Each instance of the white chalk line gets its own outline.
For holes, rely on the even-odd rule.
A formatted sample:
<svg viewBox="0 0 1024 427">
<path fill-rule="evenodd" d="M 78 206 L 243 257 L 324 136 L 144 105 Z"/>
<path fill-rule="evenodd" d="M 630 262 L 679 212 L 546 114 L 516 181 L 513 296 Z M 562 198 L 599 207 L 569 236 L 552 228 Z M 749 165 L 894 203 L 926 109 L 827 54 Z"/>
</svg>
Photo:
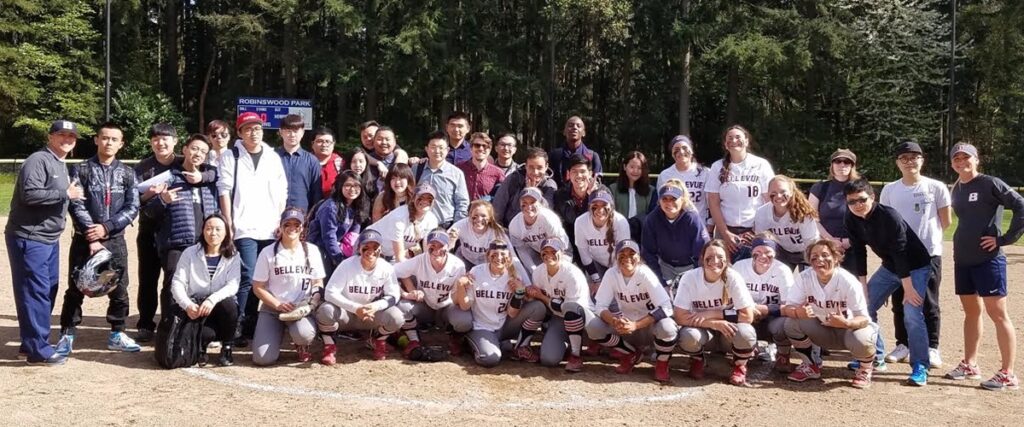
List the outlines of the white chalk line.
<svg viewBox="0 0 1024 427">
<path fill-rule="evenodd" d="M 665 395 L 638 396 L 608 399 L 586 397 L 575 395 L 571 400 L 558 402 L 545 401 L 488 402 L 460 400 L 440 401 L 415 399 L 393 396 L 376 396 L 294 387 L 263 384 L 219 374 L 201 368 L 184 368 L 182 372 L 210 381 L 226 385 L 244 388 L 256 391 L 294 396 L 336 400 L 350 403 L 354 401 L 379 405 L 398 405 L 410 407 L 447 409 L 467 408 L 538 409 L 577 409 L 611 407 L 620 407 L 627 404 L 662 403 L 682 400 L 693 397 L 700 393 L 699 389 L 687 390 Z"/>
</svg>

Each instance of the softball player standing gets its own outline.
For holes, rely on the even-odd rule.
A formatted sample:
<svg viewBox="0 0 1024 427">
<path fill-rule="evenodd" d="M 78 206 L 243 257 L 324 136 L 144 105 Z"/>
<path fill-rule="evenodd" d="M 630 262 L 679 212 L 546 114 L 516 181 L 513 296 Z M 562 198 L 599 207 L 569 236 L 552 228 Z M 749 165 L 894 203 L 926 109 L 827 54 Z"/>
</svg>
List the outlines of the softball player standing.
<svg viewBox="0 0 1024 427">
<path fill-rule="evenodd" d="M 749 257 L 749 247 L 756 209 L 767 202 L 768 184 L 775 174 L 770 163 L 765 159 L 749 153 L 749 147 L 752 142 L 751 134 L 742 126 L 734 125 L 727 129 L 723 137 L 724 157 L 713 164 L 709 173 L 705 188 L 708 195 L 708 208 L 715 226 L 715 235 L 725 241 L 733 261 Z"/>
</svg>

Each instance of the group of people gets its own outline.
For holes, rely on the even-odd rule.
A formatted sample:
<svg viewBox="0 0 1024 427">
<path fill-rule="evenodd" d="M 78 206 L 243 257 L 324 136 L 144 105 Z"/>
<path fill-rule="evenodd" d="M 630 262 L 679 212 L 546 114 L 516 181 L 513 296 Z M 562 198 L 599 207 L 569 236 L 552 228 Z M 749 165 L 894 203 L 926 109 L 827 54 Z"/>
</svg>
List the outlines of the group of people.
<svg viewBox="0 0 1024 427">
<path fill-rule="evenodd" d="M 300 362 L 312 361 L 311 344 L 322 341 L 319 363 L 336 364 L 339 334 L 364 334 L 376 360 L 387 358 L 395 337 L 403 337 L 402 356 L 418 361 L 427 357 L 419 335 L 434 326 L 447 333 L 452 356 L 469 350 L 477 364 L 491 368 L 508 358 L 581 372 L 584 358 L 605 351 L 618 361 L 617 373 L 626 374 L 648 357 L 657 381 L 671 381 L 670 359 L 678 353 L 689 359 L 689 377 L 704 378 L 707 356 L 721 352 L 731 354 L 731 384 L 747 385 L 747 362 L 760 358 L 797 383 L 821 377 L 821 352 L 849 350 L 854 387 L 866 388 L 887 363 L 909 362 L 909 385 L 926 386 L 929 370 L 942 366 L 939 349 L 942 236 L 954 212 L 960 217 L 953 244 L 955 290 L 965 311 L 963 359 L 945 376 L 957 380 L 982 378 L 977 362 L 984 310 L 996 325 L 1001 368 L 980 386 L 994 390 L 1016 388 L 1014 328 L 1007 314 L 1006 259 L 999 247 L 1014 243 L 1024 232 L 1024 199 L 999 179 L 980 173 L 978 149 L 967 143 L 956 144 L 949 156 L 958 181 L 951 187 L 921 174 L 925 152 L 914 142 L 899 143 L 892 156 L 903 177 L 884 186 L 879 195 L 857 172 L 857 155 L 840 148 L 829 157 L 828 179 L 815 184 L 806 197 L 789 176 L 776 175 L 769 161 L 750 152 L 753 136 L 741 126 L 728 127 L 722 136 L 723 157 L 707 168 L 695 159 L 693 141 L 681 134 L 667 144 L 673 160 L 651 185 L 647 157 L 637 150 L 623 155 L 619 176 L 606 187 L 601 181 L 601 156 L 583 143 L 587 130 L 581 117 L 569 117 L 563 131 L 566 144 L 549 152 L 528 146 L 522 164 L 516 164 L 517 137 L 473 132 L 469 115 L 457 112 L 446 118 L 444 130 L 426 135 L 422 159 L 399 148 L 393 129 L 370 121 L 360 126 L 361 146 L 349 153 L 336 154 L 333 131 L 314 129 L 310 152 L 301 147 L 306 125 L 298 115 L 282 118 L 279 148 L 265 143 L 263 121 L 252 112 L 239 115 L 234 126 L 213 120 L 203 133 L 188 136 L 179 155 L 174 127 L 157 123 L 148 132 L 153 154 L 131 168 L 116 159 L 124 133 L 115 123 L 101 124 L 94 139 L 98 154 L 68 170 L 63 162 L 80 137 L 74 122 L 54 121 L 46 148 L 28 157 L 19 173 L 6 232 L 24 354 L 30 364 L 59 365 L 72 353 L 84 295 L 69 277 L 56 345 L 49 345 L 49 319 L 58 291 L 59 238 L 68 211 L 75 231 L 68 257 L 72 272 L 101 251 L 109 251 L 119 282 L 108 296 L 109 350 L 135 352 L 154 337 L 156 310 L 206 319 L 199 363 L 208 364 L 207 345 L 220 342 L 219 365 L 233 365 L 233 348 L 250 346 L 254 365 L 276 364 L 286 334 Z M 125 229 L 138 217 L 138 324 L 134 339 L 125 333 L 129 304 Z M 892 298 L 896 347 L 887 354 L 877 313 Z M 867 248 L 881 258 L 881 268 L 868 275 Z M 1000 231 L 999 208 L 1013 211 L 1009 229 Z"/>
</svg>

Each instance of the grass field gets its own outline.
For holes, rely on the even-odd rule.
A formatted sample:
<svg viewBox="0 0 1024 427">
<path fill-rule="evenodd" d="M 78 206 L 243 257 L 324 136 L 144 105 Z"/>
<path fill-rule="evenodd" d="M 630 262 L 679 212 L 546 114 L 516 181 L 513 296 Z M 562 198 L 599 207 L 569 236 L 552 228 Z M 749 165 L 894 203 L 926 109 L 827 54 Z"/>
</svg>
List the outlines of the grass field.
<svg viewBox="0 0 1024 427">
<path fill-rule="evenodd" d="M 0 174 L 0 216 L 6 216 L 10 209 L 10 202 L 13 194 L 14 182 L 17 175 L 11 174 Z M 952 239 L 953 232 L 956 228 L 958 219 L 954 213 L 952 225 L 945 231 L 944 240 L 948 241 Z M 1004 215 L 1001 230 L 1007 230 L 1011 215 L 1008 213 Z M 1016 244 L 1024 246 L 1024 238 Z"/>
</svg>

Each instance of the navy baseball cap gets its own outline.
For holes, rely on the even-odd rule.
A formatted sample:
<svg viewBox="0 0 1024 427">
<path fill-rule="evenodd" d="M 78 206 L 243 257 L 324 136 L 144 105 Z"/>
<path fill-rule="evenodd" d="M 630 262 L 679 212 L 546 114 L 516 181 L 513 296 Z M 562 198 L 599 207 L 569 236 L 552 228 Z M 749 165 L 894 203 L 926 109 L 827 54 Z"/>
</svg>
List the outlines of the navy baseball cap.
<svg viewBox="0 0 1024 427">
<path fill-rule="evenodd" d="M 637 243 L 629 238 L 625 240 L 621 241 L 615 245 L 615 252 L 617 257 L 623 250 L 629 249 L 633 251 L 638 254 L 640 253 L 640 249 Z"/>
<path fill-rule="evenodd" d="M 684 193 L 682 189 L 674 185 L 663 185 L 659 191 L 659 198 L 668 196 L 677 199 L 682 198 Z"/>
<path fill-rule="evenodd" d="M 526 197 L 533 197 L 536 201 L 540 202 L 544 200 L 541 192 L 538 188 L 534 187 L 528 187 L 523 189 L 520 195 L 519 199 L 521 200 Z"/>
<path fill-rule="evenodd" d="M 898 144 L 895 150 L 895 155 L 898 156 L 907 153 L 923 154 L 923 151 L 920 145 L 915 142 L 911 141 L 906 141 Z"/>
<path fill-rule="evenodd" d="M 282 224 L 289 220 L 294 220 L 304 223 L 305 219 L 305 213 L 301 208 L 291 207 L 286 209 L 282 212 L 279 223 Z"/>
<path fill-rule="evenodd" d="M 441 229 L 436 229 L 428 233 L 426 240 L 428 244 L 436 242 L 441 244 L 447 247 L 450 241 L 449 237 L 447 234 L 447 232 Z"/>
<path fill-rule="evenodd" d="M 429 195 L 436 199 L 436 190 L 430 185 L 425 183 L 418 185 L 415 189 L 415 193 L 414 198 L 417 199 L 423 195 Z"/>
<path fill-rule="evenodd" d="M 971 144 L 967 143 L 958 143 L 954 145 L 951 151 L 950 157 L 952 157 L 959 153 L 965 153 L 973 157 L 978 158 L 978 152 L 976 147 Z"/>
<path fill-rule="evenodd" d="M 384 242 L 383 236 L 377 231 L 372 229 L 367 229 L 360 234 L 358 240 L 357 247 L 362 248 L 366 244 L 372 242 L 382 246 Z"/>
<path fill-rule="evenodd" d="M 73 133 L 76 137 L 79 136 L 77 125 L 73 122 L 66 120 L 57 120 L 51 123 L 48 134 L 53 134 L 62 131 L 69 131 Z"/>
<path fill-rule="evenodd" d="M 543 241 L 541 247 L 542 250 L 546 248 L 550 248 L 556 250 L 554 251 L 560 252 L 564 250 L 564 246 L 561 240 L 556 238 L 548 238 Z"/>
<path fill-rule="evenodd" d="M 604 202 L 607 206 L 612 207 L 614 203 L 612 195 L 608 192 L 603 190 L 598 190 L 591 193 L 589 202 L 590 206 L 599 201 Z"/>
</svg>

